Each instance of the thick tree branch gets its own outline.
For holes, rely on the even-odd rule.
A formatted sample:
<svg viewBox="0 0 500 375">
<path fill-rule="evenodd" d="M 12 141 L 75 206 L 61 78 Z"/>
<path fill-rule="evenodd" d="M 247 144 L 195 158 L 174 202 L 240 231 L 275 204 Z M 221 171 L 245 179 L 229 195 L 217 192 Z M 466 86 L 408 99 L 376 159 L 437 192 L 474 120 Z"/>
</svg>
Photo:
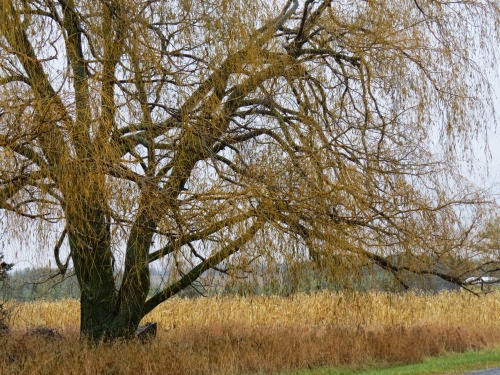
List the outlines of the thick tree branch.
<svg viewBox="0 0 500 375">
<path fill-rule="evenodd" d="M 72 121 L 68 114 L 65 106 L 54 90 L 44 69 L 41 61 L 37 57 L 28 37 L 25 29 L 19 17 L 19 13 L 14 8 L 12 2 L 0 2 L 0 17 L 3 21 L 2 25 L 3 27 L 0 31 L 5 37 L 24 69 L 39 102 L 38 115 L 39 120 L 43 125 L 40 133 L 45 135 L 39 138 L 43 151 L 52 167 L 59 166 L 63 157 L 69 154 L 63 135 L 56 125 L 57 121 L 63 120 L 70 125 Z M 47 103 L 44 107 L 42 103 Z M 50 134 L 50 139 L 47 135 Z"/>
<path fill-rule="evenodd" d="M 30 79 L 27 77 L 23 75 L 19 74 L 20 75 L 13 75 L 4 77 L 0 77 L 0 85 L 4 85 L 9 83 L 18 82 L 22 82 L 28 85 L 31 85 Z"/>
<path fill-rule="evenodd" d="M 89 148 L 90 142 L 90 128 L 91 118 L 89 94 L 88 75 L 85 58 L 83 53 L 82 38 L 82 28 L 80 24 L 80 18 L 75 9 L 74 0 L 58 0 L 63 9 L 64 20 L 63 21 L 66 32 L 66 36 L 65 40 L 67 53 L 68 58 L 73 71 L 73 85 L 75 93 L 76 117 L 75 123 L 71 130 L 73 140 L 73 144 L 80 158 L 88 158 L 92 154 Z"/>
<path fill-rule="evenodd" d="M 176 294 L 188 286 L 207 270 L 216 266 L 239 250 L 243 246 L 254 237 L 257 232 L 263 227 L 264 222 L 258 219 L 245 233 L 236 240 L 232 242 L 207 259 L 196 266 L 179 280 L 168 286 L 145 302 L 143 313 L 145 315 L 162 302 Z"/>
<path fill-rule="evenodd" d="M 57 266 L 61 275 L 64 276 L 67 270 L 70 258 L 69 254 L 64 264 L 61 262 L 60 257 L 60 249 L 65 238 L 67 234 L 67 229 L 65 228 L 61 234 L 54 248 L 54 256 L 56 263 Z"/>
</svg>

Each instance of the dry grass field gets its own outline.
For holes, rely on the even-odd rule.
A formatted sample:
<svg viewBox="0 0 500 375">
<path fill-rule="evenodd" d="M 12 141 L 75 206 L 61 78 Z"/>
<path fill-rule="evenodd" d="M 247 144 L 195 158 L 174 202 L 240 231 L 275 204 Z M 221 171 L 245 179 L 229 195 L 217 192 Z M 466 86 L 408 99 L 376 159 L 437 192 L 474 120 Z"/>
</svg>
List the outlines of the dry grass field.
<svg viewBox="0 0 500 375">
<path fill-rule="evenodd" d="M 98 374 L 153 374 L 158 373 L 181 374 L 204 374 L 269 373 L 322 366 L 360 367 L 373 362 L 407 363 L 417 361 L 426 356 L 500 345 L 500 293 L 495 293 L 479 298 L 467 293 L 445 293 L 434 295 L 371 293 L 325 293 L 311 295 L 296 295 L 288 298 L 272 297 L 173 299 L 163 304 L 144 320 L 158 322 L 158 337 L 150 343 L 122 342 L 93 346 L 78 338 L 78 302 L 71 300 L 64 301 L 11 304 L 11 334 L 0 338 L 0 374 Z M 55 328 L 63 334 L 62 339 L 26 334 L 30 327 L 45 326 Z"/>
</svg>

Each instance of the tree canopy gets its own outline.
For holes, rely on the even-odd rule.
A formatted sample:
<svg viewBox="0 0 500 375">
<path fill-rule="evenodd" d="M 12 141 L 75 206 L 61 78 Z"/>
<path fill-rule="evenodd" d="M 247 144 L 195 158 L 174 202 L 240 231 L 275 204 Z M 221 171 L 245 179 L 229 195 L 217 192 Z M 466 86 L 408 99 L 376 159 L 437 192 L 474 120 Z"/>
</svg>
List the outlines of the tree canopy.
<svg viewBox="0 0 500 375">
<path fill-rule="evenodd" d="M 66 272 L 70 258 L 81 289 L 81 332 L 94 338 L 130 336 L 146 313 L 190 284 L 211 267 L 230 273 L 231 266 L 244 267 L 259 257 L 310 258 L 320 263 L 332 257 L 372 262 L 396 274 L 399 270 L 432 273 L 461 286 L 465 270 L 444 273 L 432 267 L 434 260 L 467 256 L 467 241 L 477 223 L 474 211 L 484 199 L 457 176 L 454 160 L 455 150 L 468 145 L 493 118 L 488 64 L 495 68 L 500 9 L 494 0 L 441 1 L 430 0 L 398 1 L 297 1 L 182 0 L 170 1 L 9 0 L 0 2 L 0 206 L 10 220 L 24 227 L 43 233 L 61 231 L 52 245 L 59 270 Z M 149 296 L 149 264 L 166 260 L 175 266 L 178 277 L 153 296 Z M 390 261 L 396 252 L 419 260 L 402 265 Z M 64 261 L 59 250 L 66 239 L 71 253 Z M 119 253 L 124 258 L 119 280 L 117 274 Z"/>
</svg>

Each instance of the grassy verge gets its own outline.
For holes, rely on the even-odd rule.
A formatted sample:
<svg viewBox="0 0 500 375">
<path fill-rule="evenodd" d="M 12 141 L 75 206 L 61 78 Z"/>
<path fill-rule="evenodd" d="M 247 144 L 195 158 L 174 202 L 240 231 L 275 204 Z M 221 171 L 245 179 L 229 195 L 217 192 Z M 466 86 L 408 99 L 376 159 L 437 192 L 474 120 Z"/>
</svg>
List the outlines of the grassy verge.
<svg viewBox="0 0 500 375">
<path fill-rule="evenodd" d="M 454 354 L 448 354 L 443 356 L 427 358 L 421 363 L 387 368 L 355 370 L 332 368 L 324 368 L 312 370 L 304 370 L 288 374 L 290 375 L 349 375 L 353 374 L 360 375 L 398 375 L 439 374 L 462 374 L 467 371 L 490 368 L 500 367 L 500 347 L 492 349 Z"/>
</svg>

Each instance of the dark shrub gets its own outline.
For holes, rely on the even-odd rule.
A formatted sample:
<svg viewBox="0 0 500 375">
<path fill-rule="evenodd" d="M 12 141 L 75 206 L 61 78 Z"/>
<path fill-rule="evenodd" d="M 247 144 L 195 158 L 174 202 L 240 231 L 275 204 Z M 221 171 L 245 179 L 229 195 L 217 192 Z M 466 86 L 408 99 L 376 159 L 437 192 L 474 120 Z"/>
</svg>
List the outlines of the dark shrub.
<svg viewBox="0 0 500 375">
<path fill-rule="evenodd" d="M 0 334 L 4 334 L 4 333 L 8 332 L 7 317 L 7 310 L 6 310 L 2 301 L 0 301 Z M 7 272 L 14 266 L 3 261 L 3 254 L 0 254 L 0 283 L 3 284 L 7 277 Z"/>
</svg>

